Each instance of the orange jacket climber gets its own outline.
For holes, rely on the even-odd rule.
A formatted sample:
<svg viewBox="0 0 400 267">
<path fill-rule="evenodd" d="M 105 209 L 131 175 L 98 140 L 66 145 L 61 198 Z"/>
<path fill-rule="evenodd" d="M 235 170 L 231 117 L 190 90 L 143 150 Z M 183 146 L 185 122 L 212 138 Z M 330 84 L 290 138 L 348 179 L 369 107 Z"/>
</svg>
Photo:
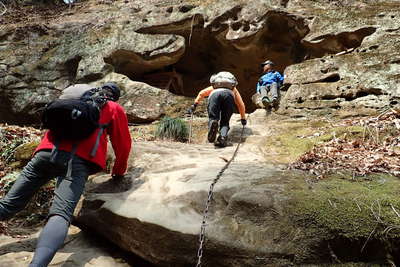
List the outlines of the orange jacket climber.
<svg viewBox="0 0 400 267">
<path fill-rule="evenodd" d="M 219 73 L 211 76 L 210 80 L 211 86 L 201 90 L 196 98 L 194 103 L 189 110 L 189 113 L 193 113 L 195 110 L 198 104 L 203 98 L 208 96 L 208 105 L 207 109 L 209 118 L 209 123 L 208 140 L 210 143 L 215 142 L 216 137 L 219 127 L 219 135 L 215 144 L 216 146 L 225 147 L 227 144 L 228 132 L 230 128 L 229 126 L 229 122 L 234 110 L 235 103 L 241 115 L 241 122 L 244 127 L 247 122 L 245 118 L 245 106 L 239 92 L 236 87 L 237 81 L 234 75 L 229 72 L 219 72 Z"/>
<path fill-rule="evenodd" d="M 245 106 L 241 96 L 239 92 L 235 86 L 232 90 L 233 95 L 235 103 L 241 116 L 241 119 L 245 119 L 246 115 L 245 114 Z M 198 105 L 200 101 L 204 98 L 209 96 L 218 90 L 219 89 L 215 89 L 211 86 L 208 87 L 200 91 L 194 102 L 197 106 Z"/>
</svg>

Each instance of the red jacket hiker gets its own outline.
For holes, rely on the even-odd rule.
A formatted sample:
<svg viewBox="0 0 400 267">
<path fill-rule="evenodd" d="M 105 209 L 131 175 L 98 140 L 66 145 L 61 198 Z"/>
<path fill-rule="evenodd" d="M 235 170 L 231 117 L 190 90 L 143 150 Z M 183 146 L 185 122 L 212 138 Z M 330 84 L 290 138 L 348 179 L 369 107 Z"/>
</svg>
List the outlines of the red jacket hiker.
<svg viewBox="0 0 400 267">
<path fill-rule="evenodd" d="M 102 169 L 106 168 L 107 145 L 107 135 L 109 135 L 115 155 L 115 160 L 112 172 L 112 174 L 119 175 L 123 175 L 126 171 L 128 158 L 131 147 L 131 137 L 129 131 L 127 117 L 123 108 L 117 103 L 109 100 L 101 110 L 99 124 L 105 124 L 109 123 L 109 125 L 101 136 L 99 146 L 95 156 L 91 158 L 90 153 L 95 144 L 96 140 L 97 134 L 100 129 L 98 129 L 87 139 L 80 141 L 77 148 L 76 155 L 97 165 Z M 36 148 L 35 152 L 46 149 L 51 149 L 54 147 L 53 140 L 51 133 L 47 131 L 38 147 Z M 70 152 L 72 148 L 72 143 L 67 141 L 60 141 L 59 150 Z"/>
<path fill-rule="evenodd" d="M 50 131 L 46 132 L 33 157 L 20 173 L 18 178 L 4 197 L 0 199 L 0 221 L 8 219 L 25 207 L 39 188 L 54 178 L 57 180 L 54 189 L 54 197 L 50 208 L 47 222 L 40 234 L 32 261 L 29 266 L 48 266 L 57 251 L 62 245 L 67 235 L 69 226 L 71 222 L 75 208 L 84 190 L 88 176 L 95 171 L 91 163 L 98 166 L 98 169 L 104 169 L 106 164 L 107 146 L 107 136 L 109 136 L 116 156 L 115 162 L 112 172 L 114 181 L 119 181 L 126 178 L 122 175 L 126 172 L 128 158 L 131 146 L 131 139 L 128 126 L 127 117 L 123 108 L 116 102 L 120 96 L 120 88 L 114 83 L 106 83 L 101 87 L 111 100 L 105 103 L 100 112 L 99 124 L 109 124 L 98 140 L 97 138 L 100 128 L 95 130 L 89 137 L 78 142 L 74 145 L 69 141 L 57 140 L 57 149 L 53 150 L 55 141 Z M 90 153 L 97 147 L 96 153 L 91 157 Z M 75 84 L 72 89 L 83 86 Z M 71 94 L 74 90 L 68 90 Z M 98 146 L 95 141 L 99 141 Z"/>
</svg>

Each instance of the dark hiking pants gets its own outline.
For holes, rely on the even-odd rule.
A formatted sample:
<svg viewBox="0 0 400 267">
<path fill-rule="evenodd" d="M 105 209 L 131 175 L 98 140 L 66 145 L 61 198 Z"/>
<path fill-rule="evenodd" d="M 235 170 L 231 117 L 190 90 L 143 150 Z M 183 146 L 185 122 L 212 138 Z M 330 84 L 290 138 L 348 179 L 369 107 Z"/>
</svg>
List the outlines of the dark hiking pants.
<svg viewBox="0 0 400 267">
<path fill-rule="evenodd" d="M 10 190 L 4 198 L 0 200 L 0 221 L 7 219 L 24 208 L 40 187 L 48 182 L 53 178 L 57 177 L 56 187 L 54 193 L 54 199 L 49 212 L 49 217 L 53 215 L 60 215 L 70 223 L 75 208 L 84 189 L 87 178 L 90 173 L 92 166 L 90 162 L 82 159 L 75 155 L 72 162 L 72 173 L 71 177 L 65 177 L 67 170 L 67 164 L 70 157 L 70 152 L 58 151 L 54 164 L 50 162 L 51 151 L 44 150 L 36 153 L 29 163 L 25 166 L 20 175 Z"/>
<path fill-rule="evenodd" d="M 208 102 L 209 128 L 212 120 L 218 120 L 220 127 L 220 136 L 227 137 L 229 129 L 229 122 L 234 110 L 234 99 L 232 90 L 223 88 L 218 88 L 220 89 L 215 89 L 209 97 Z"/>
<path fill-rule="evenodd" d="M 280 98 L 279 97 L 278 86 L 279 85 L 275 82 L 272 83 L 265 86 L 261 86 L 260 89 L 261 100 L 264 97 L 268 97 L 268 92 L 271 91 L 271 96 L 272 100 Z"/>
</svg>

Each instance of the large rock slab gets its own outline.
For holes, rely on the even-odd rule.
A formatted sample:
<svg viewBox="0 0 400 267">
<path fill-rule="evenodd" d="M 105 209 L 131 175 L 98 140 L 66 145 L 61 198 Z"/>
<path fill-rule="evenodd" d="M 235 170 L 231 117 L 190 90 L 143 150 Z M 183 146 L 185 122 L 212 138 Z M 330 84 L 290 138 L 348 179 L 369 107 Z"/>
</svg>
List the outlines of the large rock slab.
<svg viewBox="0 0 400 267">
<path fill-rule="evenodd" d="M 397 231 L 387 232 L 384 226 L 375 229 L 377 217 L 371 216 L 371 208 L 375 213 L 374 203 L 378 202 L 386 219 L 394 224 L 400 222 L 390 203 L 395 209 L 400 208 L 396 186 L 399 182 L 394 177 L 374 178 L 365 183 L 355 184 L 342 178 L 316 182 L 310 174 L 286 170 L 286 165 L 272 162 L 279 152 L 270 148 L 269 142 L 284 141 L 284 136 L 273 136 L 278 126 L 282 126 L 285 135 L 290 129 L 288 122 L 278 116 L 273 121 L 265 121 L 265 110 L 259 110 L 249 116 L 249 123 L 244 133 L 243 142 L 235 159 L 215 185 L 212 203 L 207 220 L 206 239 L 202 261 L 206 266 L 279 266 L 328 263 L 337 259 L 347 262 L 372 261 L 385 262 L 387 252 L 397 260 L 394 251 L 398 250 Z M 210 185 L 233 154 L 240 137 L 241 128 L 236 115 L 232 120 L 230 139 L 234 145 L 223 149 L 216 149 L 210 144 L 186 144 L 170 142 L 139 142 L 134 144 L 127 177 L 121 182 L 110 181 L 107 174 L 93 177 L 88 186 L 78 218 L 78 223 L 89 227 L 125 249 L 139 255 L 158 266 L 187 266 L 196 264 L 202 214 Z M 387 249 L 379 250 L 375 248 L 386 242 L 391 245 Z M 297 121 L 291 127 L 298 130 L 301 125 Z M 368 188 L 383 185 L 378 192 Z M 368 235 L 375 230 L 373 237 Z M 380 201 L 381 196 L 387 200 Z M 294 143 L 297 137 L 293 135 Z"/>
<path fill-rule="evenodd" d="M 210 184 L 232 154 L 236 145 L 220 150 L 214 148 L 212 144 L 190 144 L 162 142 L 140 142 L 135 144 L 132 152 L 130 176 L 126 181 L 118 185 L 108 180 L 108 175 L 95 177 L 92 185 L 88 188 L 78 221 L 97 230 L 103 229 L 103 234 L 127 250 L 132 251 L 160 266 L 182 266 L 194 262 L 196 258 L 200 226 L 202 219 L 202 213 Z M 286 177 L 277 175 L 280 171 L 278 167 L 266 164 L 262 155 L 251 152 L 255 147 L 244 144 L 232 165 L 223 175 L 215 188 L 214 200 L 207 229 L 208 240 L 205 251 L 208 264 L 215 266 L 244 266 L 235 264 L 234 261 L 255 263 L 254 259 L 242 261 L 236 254 L 247 255 L 272 255 L 274 249 L 264 248 L 260 250 L 254 248 L 264 242 L 265 237 L 258 234 L 266 224 L 259 225 L 241 224 L 240 220 L 247 216 L 249 211 L 243 207 L 255 205 L 264 212 L 266 207 L 280 209 L 278 202 L 286 200 L 283 191 Z M 240 134 L 240 124 L 237 122 L 232 125 L 232 140 L 237 142 Z M 245 131 L 246 142 L 258 142 L 262 136 L 254 137 L 250 128 Z M 225 255 L 221 260 L 219 256 L 212 256 L 208 254 L 209 249 Z M 254 183 L 260 183 L 259 187 L 253 188 Z M 105 227 L 111 223 L 114 227 Z"/>
</svg>

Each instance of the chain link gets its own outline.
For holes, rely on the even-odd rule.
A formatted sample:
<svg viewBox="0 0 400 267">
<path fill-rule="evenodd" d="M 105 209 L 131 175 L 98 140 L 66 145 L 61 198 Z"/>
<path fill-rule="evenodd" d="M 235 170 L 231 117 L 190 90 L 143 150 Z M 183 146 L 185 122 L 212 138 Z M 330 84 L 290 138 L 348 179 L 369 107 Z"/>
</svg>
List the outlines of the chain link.
<svg viewBox="0 0 400 267">
<path fill-rule="evenodd" d="M 189 137 L 188 141 L 189 145 L 191 143 L 192 133 L 192 127 L 194 115 L 193 112 L 191 114 L 189 128 Z"/>
<path fill-rule="evenodd" d="M 200 231 L 199 238 L 199 248 L 197 254 L 197 262 L 196 267 L 201 267 L 201 262 L 203 254 L 203 249 L 205 238 L 205 231 L 207 224 L 206 224 L 208 216 L 209 207 L 210 207 L 213 194 L 213 190 L 215 185 L 221 177 L 224 172 L 229 166 L 236 156 L 243 137 L 245 126 L 243 126 L 241 131 L 240 140 L 231 158 L 219 172 L 216 177 L 211 184 L 208 193 L 208 195 L 205 208 L 203 214 L 203 218 Z"/>
</svg>

